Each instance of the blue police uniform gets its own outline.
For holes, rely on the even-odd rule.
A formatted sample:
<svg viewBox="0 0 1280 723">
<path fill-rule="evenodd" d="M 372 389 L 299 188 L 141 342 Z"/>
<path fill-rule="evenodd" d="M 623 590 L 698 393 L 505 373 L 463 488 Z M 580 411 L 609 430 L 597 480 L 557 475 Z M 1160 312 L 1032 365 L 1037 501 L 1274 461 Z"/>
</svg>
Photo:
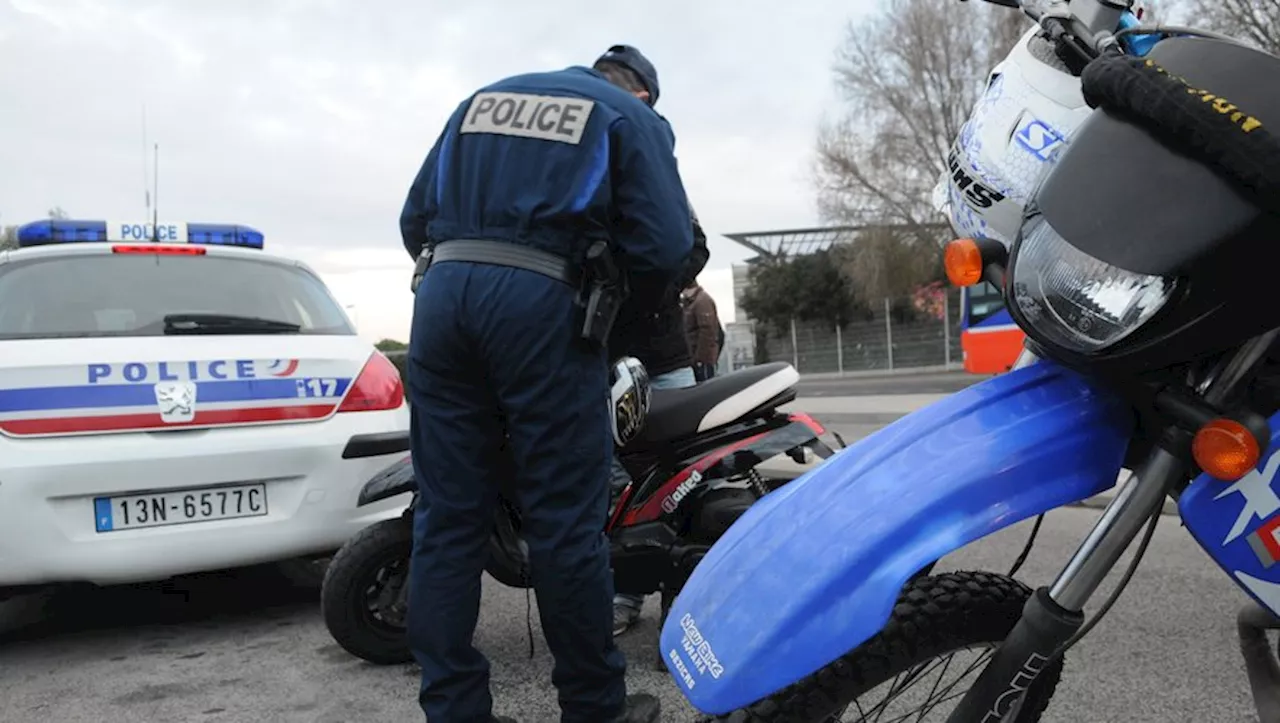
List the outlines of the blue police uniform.
<svg viewBox="0 0 1280 723">
<path fill-rule="evenodd" d="M 417 289 L 408 368 L 413 458 L 420 491 L 410 583 L 409 641 L 422 668 L 421 705 L 431 723 L 489 723 L 491 712 L 488 662 L 471 644 L 479 608 L 481 579 L 500 481 L 513 471 L 542 627 L 555 661 L 551 679 L 558 689 L 563 722 L 601 723 L 621 714 L 625 693 L 625 660 L 612 641 L 612 578 L 604 527 L 612 452 L 606 351 L 579 338 L 581 315 L 572 286 L 526 269 L 485 263 L 446 261 L 430 265 Z M 426 159 L 408 195 L 400 223 L 406 248 L 416 258 L 425 245 L 464 239 L 497 241 L 579 260 L 592 240 L 608 239 L 640 290 L 669 283 L 692 247 L 690 214 L 674 157 L 672 131 L 649 106 L 592 69 L 577 67 L 511 77 L 482 89 L 458 107 Z"/>
</svg>

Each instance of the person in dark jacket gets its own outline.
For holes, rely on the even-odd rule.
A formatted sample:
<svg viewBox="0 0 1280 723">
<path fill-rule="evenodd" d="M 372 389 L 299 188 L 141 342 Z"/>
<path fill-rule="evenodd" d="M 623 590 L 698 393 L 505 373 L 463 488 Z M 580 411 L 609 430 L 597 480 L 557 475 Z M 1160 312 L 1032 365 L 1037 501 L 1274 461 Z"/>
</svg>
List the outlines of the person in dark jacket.
<svg viewBox="0 0 1280 723">
<path fill-rule="evenodd" d="M 709 259 L 706 236 L 690 203 L 694 244 L 679 277 L 665 295 L 656 311 L 641 310 L 630 315 L 625 326 L 620 326 L 610 343 L 610 359 L 626 355 L 636 357 L 650 371 L 650 389 L 693 387 L 698 381 L 686 336 L 684 311 L 681 306 L 680 289 L 695 281 Z M 613 624 L 615 636 L 623 634 L 638 620 L 644 600 L 643 596 L 619 593 L 614 596 Z M 615 455 L 612 463 L 611 508 L 632 479 Z"/>
<path fill-rule="evenodd" d="M 492 520 L 503 476 L 511 468 L 544 635 L 555 661 L 551 680 L 558 690 L 563 723 L 656 722 L 660 712 L 653 696 L 626 696 L 624 659 L 611 634 L 612 575 L 603 531 L 608 505 L 609 460 L 613 457 L 606 348 L 582 336 L 583 317 L 574 275 L 592 242 L 609 241 L 626 269 L 637 315 L 666 297 L 692 247 L 690 214 L 674 156 L 672 130 L 649 105 L 658 97 L 657 74 L 647 59 L 630 46 L 614 46 L 591 67 L 516 75 L 483 88 L 459 105 L 430 151 L 407 196 L 400 224 L 406 250 L 426 267 L 417 288 L 407 367 L 413 462 L 420 494 L 415 510 L 407 637 L 423 675 L 419 700 L 429 723 L 490 723 L 493 719 L 488 660 L 472 646 Z"/>
<path fill-rule="evenodd" d="M 610 340 L 609 347 L 611 360 L 623 355 L 635 356 L 644 364 L 653 381 L 657 377 L 691 367 L 693 362 L 685 331 L 684 313 L 681 301 L 681 290 L 690 284 L 694 283 L 709 259 L 706 236 L 690 204 L 690 212 L 693 219 L 693 248 L 672 286 L 663 290 L 660 301 L 656 307 L 646 302 L 635 301 L 624 304 Z"/>
<path fill-rule="evenodd" d="M 681 296 L 684 309 L 684 324 L 693 361 L 695 373 L 699 382 L 713 378 L 722 348 L 724 338 L 714 299 L 695 281 L 686 287 Z"/>
</svg>

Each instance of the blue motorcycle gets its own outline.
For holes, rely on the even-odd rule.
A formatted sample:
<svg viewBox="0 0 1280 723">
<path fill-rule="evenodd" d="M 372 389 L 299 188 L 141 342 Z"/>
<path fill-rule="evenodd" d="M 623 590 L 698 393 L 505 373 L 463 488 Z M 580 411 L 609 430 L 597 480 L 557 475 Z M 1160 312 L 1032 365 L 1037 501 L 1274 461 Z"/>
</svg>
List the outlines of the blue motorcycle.
<svg viewBox="0 0 1280 723">
<path fill-rule="evenodd" d="M 1028 338 L 1015 369 L 903 417 L 756 503 L 714 544 L 674 602 L 662 629 L 660 654 L 685 697 L 716 720 L 740 723 L 919 720 L 959 723 L 1034 723 L 1049 705 L 1069 650 L 1104 616 L 1140 560 L 1168 496 L 1175 500 L 1184 525 L 1214 561 L 1254 600 L 1238 621 L 1256 707 L 1263 722 L 1280 720 L 1280 670 L 1264 631 L 1280 625 L 1280 413 L 1280 307 L 1274 303 L 1276 244 L 1280 236 L 1280 142 L 1269 128 L 1280 127 L 1280 59 L 1219 36 L 1174 27 L 1139 49 L 1122 1 L 1073 0 L 1029 9 L 1068 66 L 1074 57 L 1089 112 L 1021 208 L 1012 245 L 980 237 L 952 242 L 945 251 L 948 277 L 961 286 L 986 281 L 1001 289 L 1011 316 Z M 1002 529 L 1115 487 L 1122 469 L 1133 472 L 1051 586 L 1032 590 L 1009 574 L 975 571 L 917 575 L 947 554 Z M 1138 535 L 1143 534 L 1132 564 L 1110 599 L 1086 622 L 1083 607 Z M 916 705 L 904 715 L 885 712 L 900 701 Z M 954 662 L 962 652 L 976 655 L 968 665 Z"/>
</svg>

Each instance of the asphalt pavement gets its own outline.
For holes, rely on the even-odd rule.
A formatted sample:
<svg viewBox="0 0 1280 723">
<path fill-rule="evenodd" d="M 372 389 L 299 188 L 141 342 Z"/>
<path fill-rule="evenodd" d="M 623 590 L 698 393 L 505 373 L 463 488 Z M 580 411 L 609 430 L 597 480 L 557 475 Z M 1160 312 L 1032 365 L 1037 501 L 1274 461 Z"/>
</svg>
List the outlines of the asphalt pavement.
<svg viewBox="0 0 1280 723">
<path fill-rule="evenodd" d="M 810 413 L 826 426 L 837 432 L 848 442 L 857 440 L 917 409 L 989 377 L 953 371 L 941 372 L 889 374 L 876 376 L 852 376 L 844 377 L 822 376 L 803 376 L 798 386 L 799 398 L 786 408 Z"/>
<path fill-rule="evenodd" d="M 416 707 L 417 674 L 412 666 L 375 667 L 352 658 L 334 644 L 321 624 L 314 595 L 290 589 L 265 570 L 250 570 L 229 577 L 209 576 L 154 585 L 106 590 L 66 591 L 50 598 L 13 601 L 0 608 L 0 721 L 74 723 L 200 722 L 205 723 L 386 723 L 424 720 Z M 1245 598 L 1171 518 L 1165 517 L 1142 565 L 1119 603 L 1068 658 L 1068 669 L 1044 720 L 1056 723 L 1245 722 L 1255 720 L 1234 632 L 1234 613 Z M 492 660 L 496 712 L 539 723 L 557 720 L 554 691 L 549 684 L 550 662 L 534 612 L 535 657 L 529 660 L 525 593 L 504 588 L 487 578 L 477 644 Z M 664 672 L 653 671 L 657 613 L 652 599 L 638 628 L 620 639 L 630 662 L 629 686 L 662 696 L 665 722 L 692 721 L 695 716 Z M 1038 544 L 1018 577 L 1033 586 L 1048 583 L 1098 516 L 1096 509 L 1063 509 L 1047 516 Z M 1007 571 L 1030 529 L 1024 523 L 979 542 L 944 560 L 941 568 Z"/>
<path fill-rule="evenodd" d="M 957 371 L 919 373 L 911 372 L 876 374 L 871 375 L 863 374 L 840 377 L 832 375 L 803 375 L 798 387 L 802 397 L 916 394 L 944 394 L 954 392 L 990 377 L 987 375 L 978 375 Z"/>
<path fill-rule="evenodd" d="M 416 704 L 417 673 L 413 666 L 376 667 L 353 658 L 333 643 L 320 620 L 316 593 L 292 588 L 267 568 L 189 577 L 158 584 L 104 589 L 80 588 L 0 603 L 0 722 L 102 723 L 175 722 L 228 723 L 372 723 L 423 720 Z M 1055 723 L 1188 722 L 1233 723 L 1255 720 L 1235 635 L 1234 612 L 1246 598 L 1171 517 L 1164 517 L 1142 566 L 1117 606 L 1068 657 L 1067 671 L 1044 720 Z M 496 713 L 515 715 L 524 723 L 557 721 L 555 693 L 549 682 L 551 662 L 541 635 L 533 601 L 534 658 L 530 659 L 526 626 L 527 596 L 486 578 L 477 644 L 492 660 Z M 968 383 L 968 379 L 922 378 L 855 379 L 806 381 L 806 396 L 797 402 L 852 441 L 952 389 L 937 385 Z M 650 600 L 639 626 L 619 640 L 630 661 L 630 689 L 655 693 L 663 699 L 664 721 L 687 722 L 696 718 L 664 671 L 655 670 L 657 601 Z M 1098 509 L 1068 508 L 1049 514 L 1019 579 L 1033 586 L 1049 583 L 1098 517 Z M 942 561 L 940 568 L 1007 571 L 1031 528 L 1025 522 L 972 545 Z"/>
</svg>

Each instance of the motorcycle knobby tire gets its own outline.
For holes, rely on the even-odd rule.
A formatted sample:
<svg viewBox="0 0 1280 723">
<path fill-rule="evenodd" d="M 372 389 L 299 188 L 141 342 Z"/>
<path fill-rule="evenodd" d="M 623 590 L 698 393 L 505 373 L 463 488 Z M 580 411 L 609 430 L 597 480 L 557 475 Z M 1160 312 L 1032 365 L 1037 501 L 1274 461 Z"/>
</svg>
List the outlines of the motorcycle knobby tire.
<svg viewBox="0 0 1280 723">
<path fill-rule="evenodd" d="M 720 723 L 835 723 L 841 711 L 866 693 L 914 667 L 951 652 L 986 644 L 998 644 L 1008 636 L 1033 591 L 1010 576 L 981 572 L 954 572 L 935 576 L 915 578 L 901 591 L 888 623 L 871 639 L 800 681 L 757 703 L 710 720 Z M 1036 723 L 1044 713 L 1060 679 L 1064 659 L 1060 656 L 1039 676 L 1028 691 L 1014 723 Z M 969 685 L 977 678 L 971 675 Z"/>
</svg>

